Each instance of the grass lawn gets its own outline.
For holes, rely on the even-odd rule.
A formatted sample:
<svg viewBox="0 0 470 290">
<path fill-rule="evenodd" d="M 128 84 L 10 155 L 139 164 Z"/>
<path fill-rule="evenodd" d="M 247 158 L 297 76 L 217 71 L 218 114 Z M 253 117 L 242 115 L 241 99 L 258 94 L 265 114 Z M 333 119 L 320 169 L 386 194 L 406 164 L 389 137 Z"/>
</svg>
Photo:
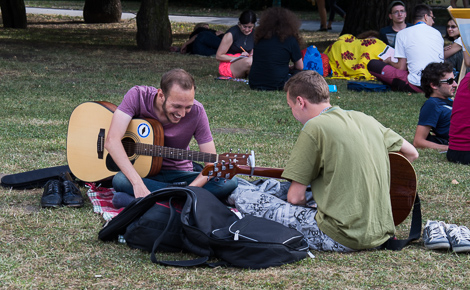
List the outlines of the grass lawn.
<svg viewBox="0 0 470 290">
<path fill-rule="evenodd" d="M 284 92 L 253 92 L 245 83 L 213 80 L 217 75 L 217 61 L 213 58 L 162 52 L 139 52 L 135 46 L 136 25 L 132 20 L 108 25 L 84 24 L 81 18 L 28 15 L 28 30 L 0 29 L 0 97 L 2 104 L 0 111 L 0 173 L 9 174 L 66 164 L 66 144 L 68 120 L 73 109 L 82 102 L 93 100 L 119 103 L 128 89 L 135 85 L 158 85 L 163 72 L 179 66 L 194 75 L 197 86 L 196 98 L 203 103 L 208 114 L 218 151 L 225 152 L 231 148 L 256 151 L 257 166 L 284 167 L 301 126 L 293 117 L 287 105 Z M 94 212 L 89 200 L 81 209 L 62 208 L 55 210 L 41 209 L 39 205 L 42 189 L 20 190 L 0 188 L 0 288 L 11 289 L 36 288 L 40 289 L 59 288 L 103 289 L 114 288 L 332 288 L 380 288 L 419 289 L 467 288 L 470 271 L 470 255 L 425 250 L 421 240 L 399 252 L 385 251 L 370 251 L 351 254 L 315 253 L 316 259 L 306 259 L 298 263 L 258 271 L 227 268 L 194 268 L 184 269 L 158 266 L 150 263 L 149 254 L 120 244 L 99 242 L 97 235 L 103 223 L 102 217 Z M 423 223 L 429 219 L 470 226 L 470 167 L 447 162 L 444 154 L 431 150 L 419 150 L 420 157 L 414 164 L 419 180 L 418 189 L 422 201 Z M 338 85 L 338 93 L 332 94 L 332 103 L 341 107 L 366 112 L 412 142 L 420 108 L 425 96 L 397 92 L 379 93 L 359 93 L 346 90 L 346 81 L 327 79 L 328 83 Z M 173 23 L 174 45 L 181 45 L 188 36 L 194 24 Z M 303 32 L 308 44 L 334 40 L 338 35 L 327 33 Z M 399 238 L 406 237 L 409 219 L 398 227 Z M 183 254 L 163 254 L 162 258 L 179 259 L 187 257 Z"/>
</svg>

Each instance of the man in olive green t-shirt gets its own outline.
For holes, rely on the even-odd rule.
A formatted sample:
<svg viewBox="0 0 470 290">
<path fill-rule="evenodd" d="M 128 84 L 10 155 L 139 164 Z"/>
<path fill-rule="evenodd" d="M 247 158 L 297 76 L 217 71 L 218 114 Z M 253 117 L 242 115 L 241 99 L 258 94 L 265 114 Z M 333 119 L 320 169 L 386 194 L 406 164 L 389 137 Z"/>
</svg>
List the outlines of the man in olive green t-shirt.
<svg viewBox="0 0 470 290">
<path fill-rule="evenodd" d="M 381 245 L 394 235 L 395 230 L 390 203 L 390 177 L 388 152 L 399 151 L 411 162 L 419 156 L 417 150 L 399 135 L 390 129 L 385 127 L 373 118 L 360 112 L 344 110 L 330 105 L 328 86 L 323 77 L 313 71 L 304 71 L 295 75 L 286 83 L 287 101 L 295 118 L 304 124 L 282 177 L 292 181 L 287 196 L 287 201 L 293 205 L 305 206 L 306 200 L 305 193 L 308 185 L 311 185 L 314 200 L 317 204 L 317 211 L 314 219 L 318 226 L 319 241 L 327 243 L 335 242 L 333 246 L 328 247 L 318 246 L 319 251 L 323 249 L 342 251 L 348 251 L 374 248 Z"/>
</svg>

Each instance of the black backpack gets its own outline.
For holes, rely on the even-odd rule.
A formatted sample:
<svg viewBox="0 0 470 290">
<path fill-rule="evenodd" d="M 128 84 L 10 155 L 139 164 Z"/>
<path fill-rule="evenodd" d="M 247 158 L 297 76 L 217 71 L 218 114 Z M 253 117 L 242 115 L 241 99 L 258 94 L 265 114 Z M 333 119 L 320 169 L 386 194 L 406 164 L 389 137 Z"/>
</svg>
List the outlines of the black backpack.
<svg viewBox="0 0 470 290">
<path fill-rule="evenodd" d="M 206 190 L 198 187 L 172 187 L 158 190 L 143 198 L 137 199 L 127 207 L 117 216 L 103 227 L 99 234 L 99 238 L 104 241 L 116 240 L 119 235 L 124 235 L 129 246 L 146 250 L 150 250 L 152 262 L 172 266 L 185 266 L 206 265 L 211 266 L 226 265 L 254 269 L 266 268 L 272 266 L 277 266 L 302 260 L 309 254 L 308 246 L 301 233 L 294 229 L 289 228 L 279 223 L 262 218 L 248 215 L 240 219 L 225 205 L 212 194 Z M 174 251 L 177 250 L 193 253 L 201 257 L 193 260 L 179 261 L 159 261 L 155 255 L 156 251 Z M 206 263 L 211 258 L 216 258 L 222 261 L 216 263 Z M 151 221 L 152 217 L 159 217 L 160 222 Z M 181 210 L 176 209 L 182 205 Z"/>
</svg>

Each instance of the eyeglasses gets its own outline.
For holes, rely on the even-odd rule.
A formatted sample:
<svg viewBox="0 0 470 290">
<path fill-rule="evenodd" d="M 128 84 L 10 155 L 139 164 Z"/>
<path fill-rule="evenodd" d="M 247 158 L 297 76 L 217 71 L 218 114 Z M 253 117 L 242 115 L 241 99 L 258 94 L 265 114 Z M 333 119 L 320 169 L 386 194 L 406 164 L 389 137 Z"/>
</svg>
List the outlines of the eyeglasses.
<svg viewBox="0 0 470 290">
<path fill-rule="evenodd" d="M 424 14 L 427 15 L 429 17 L 430 17 L 434 20 L 435 20 L 435 16 L 433 15 Z"/>
<path fill-rule="evenodd" d="M 455 82 L 456 82 L 458 81 L 454 78 L 449 78 L 445 80 L 441 80 L 438 82 L 443 83 L 448 83 L 446 84 L 451 85 Z"/>
<path fill-rule="evenodd" d="M 391 13 L 392 14 L 396 15 L 400 14 L 404 14 L 407 12 L 404 10 L 397 10 Z"/>
<path fill-rule="evenodd" d="M 448 29 L 450 29 L 448 28 L 454 29 L 458 27 L 459 26 L 453 25 L 449 25 L 445 27 Z"/>
</svg>

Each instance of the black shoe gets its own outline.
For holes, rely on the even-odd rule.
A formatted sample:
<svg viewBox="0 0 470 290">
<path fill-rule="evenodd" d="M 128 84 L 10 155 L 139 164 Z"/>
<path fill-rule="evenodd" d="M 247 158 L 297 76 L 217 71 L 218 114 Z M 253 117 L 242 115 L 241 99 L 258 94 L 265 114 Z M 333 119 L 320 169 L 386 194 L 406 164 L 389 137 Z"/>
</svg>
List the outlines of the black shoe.
<svg viewBox="0 0 470 290">
<path fill-rule="evenodd" d="M 41 198 L 41 206 L 44 208 L 50 208 L 48 207 L 56 208 L 60 207 L 62 203 L 62 197 L 63 193 L 62 184 L 59 180 L 49 180 L 45 185 L 43 194 Z"/>
<path fill-rule="evenodd" d="M 321 27 L 321 28 L 316 31 L 318 32 L 326 32 L 329 30 L 325 27 Z"/>
<path fill-rule="evenodd" d="M 63 187 L 63 204 L 68 207 L 82 207 L 84 203 L 81 192 L 77 186 L 77 185 L 72 182 L 72 181 L 67 180 L 62 183 Z"/>
</svg>

